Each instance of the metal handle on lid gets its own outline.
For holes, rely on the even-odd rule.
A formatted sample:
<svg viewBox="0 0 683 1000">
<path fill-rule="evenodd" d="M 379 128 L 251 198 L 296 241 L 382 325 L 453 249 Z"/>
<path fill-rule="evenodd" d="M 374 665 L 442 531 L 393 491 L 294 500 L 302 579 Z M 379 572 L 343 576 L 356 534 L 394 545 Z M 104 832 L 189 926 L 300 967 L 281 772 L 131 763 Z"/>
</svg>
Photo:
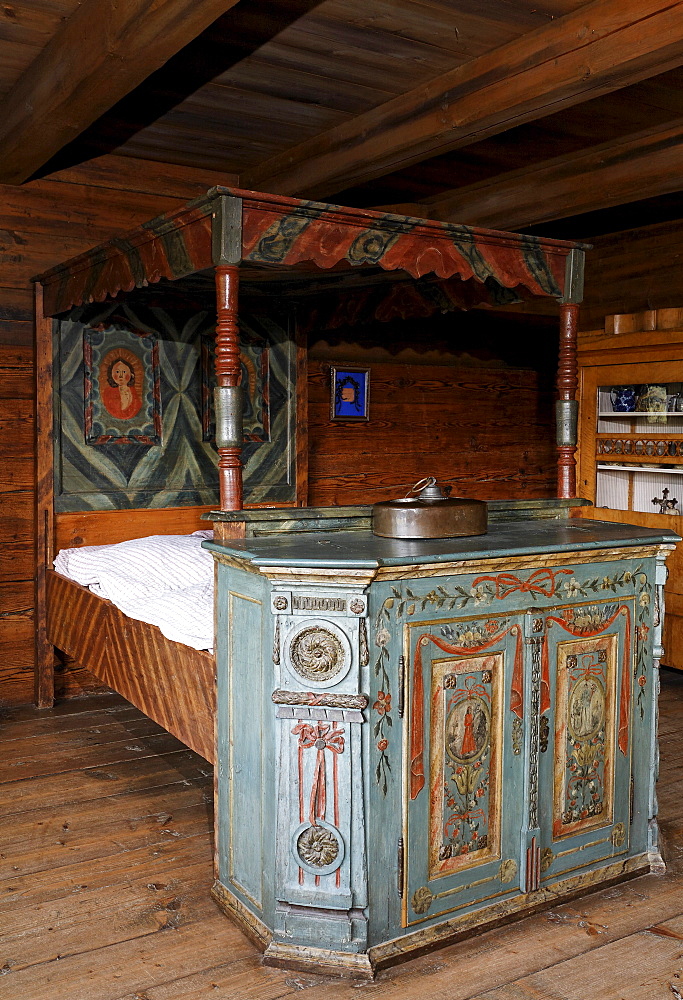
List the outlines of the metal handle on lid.
<svg viewBox="0 0 683 1000">
<path fill-rule="evenodd" d="M 432 476 L 428 476 L 418 481 L 409 491 L 404 499 L 409 499 L 412 495 L 417 494 L 419 499 L 432 500 L 443 499 L 443 495 L 437 484 L 436 478 Z"/>
</svg>

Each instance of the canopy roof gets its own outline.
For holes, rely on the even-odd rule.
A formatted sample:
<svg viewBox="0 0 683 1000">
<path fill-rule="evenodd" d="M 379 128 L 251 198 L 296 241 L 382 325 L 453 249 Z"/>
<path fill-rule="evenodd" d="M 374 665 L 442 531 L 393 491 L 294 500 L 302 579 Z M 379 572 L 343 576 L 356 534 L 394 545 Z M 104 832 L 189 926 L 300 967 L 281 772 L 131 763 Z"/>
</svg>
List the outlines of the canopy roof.
<svg viewBox="0 0 683 1000">
<path fill-rule="evenodd" d="M 402 271 L 417 279 L 431 274 L 440 279 L 456 277 L 490 287 L 493 302 L 500 287 L 525 289 L 531 295 L 554 297 L 565 302 L 581 301 L 584 245 L 338 206 L 225 187 L 215 187 L 180 209 L 170 212 L 41 274 L 35 279 L 44 286 L 43 308 L 46 316 L 59 314 L 71 308 L 166 279 L 173 280 L 220 265 L 239 264 L 247 277 L 256 277 L 266 269 L 292 269 L 292 278 L 320 277 L 321 272 L 373 269 L 380 281 L 383 271 Z"/>
</svg>

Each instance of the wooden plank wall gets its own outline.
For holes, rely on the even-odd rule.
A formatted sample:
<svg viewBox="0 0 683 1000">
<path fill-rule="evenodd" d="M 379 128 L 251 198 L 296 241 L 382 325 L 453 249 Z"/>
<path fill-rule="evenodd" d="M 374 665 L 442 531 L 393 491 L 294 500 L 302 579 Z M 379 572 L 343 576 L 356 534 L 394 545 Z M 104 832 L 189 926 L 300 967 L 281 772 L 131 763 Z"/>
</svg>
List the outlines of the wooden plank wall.
<svg viewBox="0 0 683 1000">
<path fill-rule="evenodd" d="M 580 326 L 582 330 L 601 329 L 607 315 L 683 306 L 683 219 L 594 238 L 589 240 L 594 248 L 587 253 L 585 297 L 580 313 Z"/>
<path fill-rule="evenodd" d="M 4 688 L 13 691 L 13 699 L 27 701 L 32 693 L 33 641 L 33 375 L 32 351 L 29 346 L 0 344 L 0 699 L 4 700 Z"/>
<path fill-rule="evenodd" d="M 453 495 L 480 498 L 538 498 L 555 496 L 556 458 L 552 428 L 552 380 L 534 371 L 497 367 L 469 367 L 441 364 L 371 363 L 370 420 L 366 422 L 330 421 L 330 362 L 309 360 L 309 496 L 311 504 L 366 503 L 402 496 L 419 479 L 430 474 L 453 485 Z"/>
<path fill-rule="evenodd" d="M 34 558 L 33 509 L 33 306 L 31 277 L 69 257 L 195 197 L 216 183 L 236 184 L 235 176 L 113 156 L 103 156 L 88 163 L 18 187 L 0 186 L 0 705 L 31 702 L 33 691 L 32 611 Z M 66 694 L 71 684 L 78 686 L 78 672 L 67 672 Z"/>
</svg>

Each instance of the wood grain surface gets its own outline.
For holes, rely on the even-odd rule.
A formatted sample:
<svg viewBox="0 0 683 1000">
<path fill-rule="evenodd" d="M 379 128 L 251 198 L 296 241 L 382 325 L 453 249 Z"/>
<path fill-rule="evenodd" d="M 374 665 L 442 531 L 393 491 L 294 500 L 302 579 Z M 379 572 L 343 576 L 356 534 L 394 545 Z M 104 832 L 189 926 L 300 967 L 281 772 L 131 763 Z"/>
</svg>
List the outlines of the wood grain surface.
<svg viewBox="0 0 683 1000">
<path fill-rule="evenodd" d="M 593 246 L 586 274 L 585 298 L 580 313 L 581 329 L 588 330 L 603 326 L 606 315 L 627 313 L 654 308 L 681 307 L 681 261 L 683 254 L 683 221 L 675 220 L 597 237 L 591 240 Z"/>
<path fill-rule="evenodd" d="M 675 1000 L 682 973 L 683 905 L 683 798 L 683 677 L 664 671 L 661 700 L 661 768 L 659 796 L 667 874 L 645 876 L 562 905 L 382 972 L 373 984 L 361 984 L 261 966 L 260 953 L 211 902 L 211 768 L 162 733 L 114 695 L 62 703 L 44 713 L 28 708 L 13 708 L 0 727 L 0 755 L 7 763 L 0 773 L 0 791 L 5 807 L 0 823 L 0 967 L 0 995 L 38 1000 L 287 1000 L 320 994 L 331 1000 L 355 1000 L 366 993 L 379 1000 L 625 1000 Z"/>
<path fill-rule="evenodd" d="M 34 566 L 33 543 L 34 463 L 33 432 L 33 358 L 31 349 L 23 346 L 11 346 L 0 343 L 0 426 L 3 430 L 0 468 L 0 705 L 6 700 L 29 701 L 33 692 L 33 580 Z"/>
<path fill-rule="evenodd" d="M 5 97 L 3 123 L 0 127 L 0 146 L 4 165 L 0 170 L 1 182 L 19 184 L 29 178 L 69 141 L 77 136 L 102 114 L 234 4 L 238 0 L 215 0 L 199 5 L 183 0 L 171 0 L 151 6 L 143 0 L 134 0 L 120 7 L 101 0 L 86 0 L 64 19 L 49 42 L 38 54 Z M 82 51 L 80 59 L 72 57 L 80 47 Z M 26 108 L 31 107 L 32 114 L 27 117 Z"/>
<path fill-rule="evenodd" d="M 679 190 L 679 176 L 683 154 L 683 119 L 616 138 L 569 155 L 565 154 L 460 187 L 429 200 L 427 208 L 431 217 L 493 228 L 516 229 L 635 201 L 646 191 L 650 198 Z"/>
<path fill-rule="evenodd" d="M 463 64 L 396 98 L 262 162 L 240 178 L 244 186 L 312 198 L 324 198 L 343 187 L 358 184 L 425 159 L 428 154 L 445 153 L 563 108 L 614 90 L 681 64 L 676 27 L 681 10 L 666 0 L 599 0 L 582 8 Z M 621 53 L 618 65 L 614 53 Z"/>
<path fill-rule="evenodd" d="M 68 547 L 109 544 L 155 534 L 189 534 L 198 530 L 207 530 L 212 525 L 201 519 L 201 515 L 211 510 L 211 506 L 155 508 L 127 509 L 123 517 L 119 511 L 89 511 L 60 513 L 55 516 L 55 551 Z"/>
<path fill-rule="evenodd" d="M 542 379 L 536 372 L 504 369 L 373 363 L 371 367 L 369 423 L 357 423 L 329 420 L 330 364 L 318 360 L 309 362 L 309 503 L 316 505 L 367 503 L 401 496 L 419 479 L 430 474 L 453 486 L 453 495 L 490 499 L 508 498 L 519 499 L 555 496 L 555 449 L 553 436 L 550 386 L 546 391 Z"/>
<path fill-rule="evenodd" d="M 215 661 L 213 655 L 166 639 L 156 627 L 129 618 L 107 601 L 97 597 L 85 588 L 47 570 L 47 609 L 46 632 L 47 640 L 73 657 L 104 683 L 127 698 L 147 715 L 208 760 L 214 758 Z"/>
</svg>

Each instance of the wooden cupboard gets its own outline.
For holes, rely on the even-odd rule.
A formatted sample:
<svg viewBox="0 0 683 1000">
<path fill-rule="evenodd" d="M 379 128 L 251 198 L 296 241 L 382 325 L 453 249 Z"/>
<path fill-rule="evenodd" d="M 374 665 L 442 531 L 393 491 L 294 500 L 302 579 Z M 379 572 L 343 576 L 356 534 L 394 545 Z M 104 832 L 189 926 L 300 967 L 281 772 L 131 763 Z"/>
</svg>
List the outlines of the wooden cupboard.
<svg viewBox="0 0 683 1000">
<path fill-rule="evenodd" d="M 577 516 L 655 527 L 665 524 L 680 533 L 683 523 L 678 513 L 683 505 L 683 309 L 667 309 L 607 317 L 605 330 L 581 334 L 578 347 L 580 400 L 578 474 L 578 495 L 591 501 L 594 507 L 577 509 Z M 663 664 L 683 670 L 683 546 L 679 545 L 668 561 Z M 623 395 L 623 387 L 633 387 L 632 409 L 624 410 L 615 407 L 632 404 Z M 648 403 L 648 387 L 659 388 L 653 402 Z M 616 388 L 622 389 L 622 400 L 617 399 Z M 668 504 L 669 514 L 659 512 Z"/>
</svg>

